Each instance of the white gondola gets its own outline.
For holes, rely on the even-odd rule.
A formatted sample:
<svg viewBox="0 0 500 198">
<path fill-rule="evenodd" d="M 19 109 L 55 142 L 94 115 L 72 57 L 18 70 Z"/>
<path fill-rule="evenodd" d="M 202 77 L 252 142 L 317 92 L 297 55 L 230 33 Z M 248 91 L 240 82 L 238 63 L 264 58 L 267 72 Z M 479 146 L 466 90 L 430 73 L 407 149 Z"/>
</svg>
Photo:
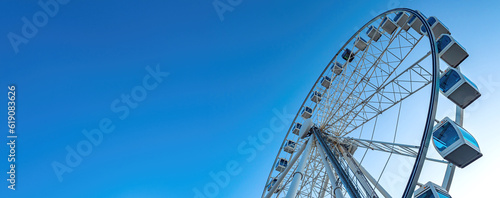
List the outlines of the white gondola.
<svg viewBox="0 0 500 198">
<path fill-rule="evenodd" d="M 350 49 L 346 48 L 343 53 L 342 56 L 342 58 L 348 62 L 352 62 L 355 56 L 355 52 L 354 54 Z"/>
<path fill-rule="evenodd" d="M 366 33 L 368 36 L 369 37 L 375 41 L 375 42 L 379 40 L 382 34 L 378 29 L 373 26 L 370 26 L 367 31 Z"/>
<path fill-rule="evenodd" d="M 310 100 L 316 103 L 320 102 L 322 98 L 322 94 L 317 91 L 313 91 L 313 93 L 312 93 L 310 98 L 312 99 Z"/>
<path fill-rule="evenodd" d="M 469 55 L 465 49 L 465 48 L 460 45 L 451 35 L 446 34 L 442 34 L 437 40 L 436 44 L 438 49 L 439 57 L 449 65 L 453 67 L 457 67 L 460 63 L 464 61 Z"/>
<path fill-rule="evenodd" d="M 407 25 L 407 21 L 409 17 L 405 12 L 398 12 L 393 20 L 397 25 L 406 31 L 409 29 L 409 26 Z"/>
<path fill-rule="evenodd" d="M 331 71 L 337 75 L 341 74 L 343 69 L 342 63 L 341 65 L 339 62 L 334 62 L 331 67 Z"/>
<path fill-rule="evenodd" d="M 397 27 L 394 21 L 386 16 L 381 23 L 381 26 L 384 31 L 390 34 L 393 34 L 394 32 L 397 28 Z"/>
<path fill-rule="evenodd" d="M 288 164 L 288 161 L 286 159 L 282 158 L 280 158 L 277 162 L 275 168 L 275 170 L 281 172 L 285 170 Z"/>
<path fill-rule="evenodd" d="M 312 108 L 305 106 L 301 113 L 301 116 L 305 119 L 307 119 L 311 117 L 312 116 L 312 112 L 313 112 Z"/>
<path fill-rule="evenodd" d="M 410 17 L 410 18 L 407 23 L 407 25 L 413 29 L 418 33 L 422 35 L 423 34 L 420 30 L 422 25 L 422 21 L 415 15 L 412 14 Z"/>
<path fill-rule="evenodd" d="M 437 17 L 432 16 L 427 19 L 427 20 L 434 34 L 434 37 L 435 39 L 439 38 L 440 35 L 445 34 L 451 34 L 448 28 L 440 21 L 436 18 Z M 421 28 L 421 32 L 426 34 L 426 32 L 424 27 L 422 24 Z"/>
<path fill-rule="evenodd" d="M 295 123 L 294 127 L 293 125 L 292 133 L 296 135 L 299 135 L 299 132 L 302 126 L 302 124 L 297 122 L 298 123 Z"/>
<path fill-rule="evenodd" d="M 477 142 L 473 136 L 463 128 L 447 117 L 446 117 L 436 126 L 433 135 L 433 139 L 434 145 L 436 149 L 441 156 L 448 161 L 461 168 L 465 167 L 476 160 L 482 156 L 479 146 Z"/>
<path fill-rule="evenodd" d="M 324 76 L 321 80 L 321 85 L 327 89 L 331 86 L 331 78 L 327 76 Z"/>
<path fill-rule="evenodd" d="M 267 191 L 269 191 L 275 186 L 277 182 L 277 178 L 273 178 L 268 185 Z M 281 189 L 281 185 L 279 186 L 278 186 L 274 192 L 274 193 L 278 193 Z"/>
<path fill-rule="evenodd" d="M 452 198 L 445 189 L 438 185 L 431 182 L 427 182 L 425 185 L 416 190 L 415 189 L 414 196 L 416 198 Z"/>
<path fill-rule="evenodd" d="M 292 153 L 294 152 L 296 147 L 296 143 L 295 142 L 291 140 L 287 140 L 285 143 L 284 147 L 284 151 L 288 153 Z"/>
<path fill-rule="evenodd" d="M 367 45 L 367 41 L 361 37 L 357 37 L 357 38 L 354 43 L 355 47 L 362 51 L 364 51 L 366 49 Z"/>
<path fill-rule="evenodd" d="M 441 76 L 440 81 L 440 91 L 449 99 L 457 105 L 464 109 L 481 96 L 481 95 L 476 85 L 466 77 L 458 70 L 449 66 Z"/>
</svg>

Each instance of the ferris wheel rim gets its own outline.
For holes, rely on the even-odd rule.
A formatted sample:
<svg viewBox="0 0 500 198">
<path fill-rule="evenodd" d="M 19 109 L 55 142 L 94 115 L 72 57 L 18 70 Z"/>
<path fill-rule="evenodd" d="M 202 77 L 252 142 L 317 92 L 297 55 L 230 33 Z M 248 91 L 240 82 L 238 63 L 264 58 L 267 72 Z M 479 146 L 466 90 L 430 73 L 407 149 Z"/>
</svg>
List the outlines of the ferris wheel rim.
<svg viewBox="0 0 500 198">
<path fill-rule="evenodd" d="M 351 36 L 347 41 L 334 56 L 319 76 L 314 84 L 311 88 L 297 112 L 289 128 L 281 145 L 270 172 L 263 191 L 262 198 L 266 193 L 266 188 L 272 175 L 274 164 L 276 163 L 279 156 L 289 135 L 293 125 L 294 125 L 302 109 L 311 95 L 318 83 L 329 67 L 334 62 L 336 58 L 357 35 L 371 24 L 381 18 L 393 13 L 402 12 L 407 12 L 416 16 L 420 20 L 428 35 L 432 57 L 432 69 L 431 92 L 425 127 L 420 144 L 418 153 L 415 160 L 410 177 L 403 193 L 403 197 L 408 198 L 412 195 L 419 177 L 430 143 L 430 139 L 437 108 L 437 104 L 439 91 L 439 59 L 435 38 L 425 17 L 419 11 L 406 8 L 396 8 L 384 12 L 378 15 L 369 21 Z"/>
</svg>

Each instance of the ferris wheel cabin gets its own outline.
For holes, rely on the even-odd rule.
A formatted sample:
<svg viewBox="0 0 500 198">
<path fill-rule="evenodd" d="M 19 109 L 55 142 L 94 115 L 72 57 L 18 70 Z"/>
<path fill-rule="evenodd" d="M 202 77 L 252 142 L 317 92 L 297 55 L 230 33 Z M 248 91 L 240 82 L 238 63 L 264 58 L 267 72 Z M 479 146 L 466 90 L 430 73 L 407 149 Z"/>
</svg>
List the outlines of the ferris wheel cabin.
<svg viewBox="0 0 500 198">
<path fill-rule="evenodd" d="M 436 39 L 438 38 L 443 34 L 451 34 L 448 28 L 438 19 L 434 16 L 432 16 L 428 18 L 427 21 L 431 27 L 432 32 L 433 31 L 435 40 Z M 421 29 L 421 32 L 426 33 L 424 26 L 422 25 L 420 29 Z"/>
<path fill-rule="evenodd" d="M 305 119 L 307 119 L 311 117 L 312 116 L 312 112 L 313 112 L 312 108 L 305 106 L 303 110 L 302 111 L 301 116 Z"/>
<path fill-rule="evenodd" d="M 277 178 L 273 178 L 269 184 L 268 185 L 267 191 L 269 191 L 275 186 L 277 182 Z M 281 186 L 279 186 L 274 192 L 274 193 L 278 193 L 281 189 Z"/>
<path fill-rule="evenodd" d="M 381 33 L 378 29 L 373 26 L 370 26 L 367 31 L 366 33 L 368 36 L 369 37 L 375 41 L 375 42 L 379 40 L 382 34 Z"/>
<path fill-rule="evenodd" d="M 420 30 L 421 26 L 422 26 L 422 22 L 417 16 L 412 14 L 410 17 L 410 18 L 407 23 L 407 25 L 413 29 L 418 33 L 422 35 L 423 34 Z"/>
<path fill-rule="evenodd" d="M 435 129 L 433 133 L 433 139 L 434 145 L 436 149 L 441 156 L 448 161 L 461 168 L 465 167 L 479 158 L 482 157 L 479 146 L 475 138 L 468 132 L 463 128 L 447 117 L 445 117 L 438 125 Z"/>
<path fill-rule="evenodd" d="M 394 21 L 386 16 L 381 23 L 381 26 L 384 31 L 390 34 L 393 34 L 394 32 L 397 28 L 397 27 Z"/>
<path fill-rule="evenodd" d="M 334 62 L 332 66 L 331 67 L 332 72 L 336 74 L 337 75 L 341 74 L 343 69 L 342 63 L 341 65 L 339 62 Z"/>
<path fill-rule="evenodd" d="M 320 102 L 322 98 L 322 94 L 317 91 L 314 91 L 311 95 L 311 101 L 315 102 L 316 103 Z"/>
<path fill-rule="evenodd" d="M 364 51 L 366 49 L 367 45 L 367 41 L 361 37 L 357 37 L 354 43 L 355 47 L 362 51 Z"/>
<path fill-rule="evenodd" d="M 342 58 L 348 62 L 352 62 L 355 56 L 355 55 L 350 49 L 346 48 L 343 53 L 342 56 Z"/>
<path fill-rule="evenodd" d="M 407 25 L 407 21 L 409 17 L 405 12 L 398 12 L 393 20 L 397 25 L 406 31 L 409 29 L 409 26 Z"/>
<path fill-rule="evenodd" d="M 292 133 L 296 135 L 299 135 L 299 132 L 302 126 L 302 124 L 297 122 L 298 123 L 295 123 L 294 127 L 293 125 Z"/>
<path fill-rule="evenodd" d="M 287 160 L 283 158 L 279 158 L 279 159 L 276 164 L 275 169 L 277 171 L 281 172 L 285 170 L 288 164 L 288 161 Z"/>
<path fill-rule="evenodd" d="M 418 189 L 414 192 L 414 197 L 417 198 L 452 198 L 445 189 L 438 185 L 431 182 L 427 182 L 425 185 Z"/>
<path fill-rule="evenodd" d="M 440 82 L 440 91 L 449 99 L 457 105 L 464 109 L 481 96 L 481 95 L 476 85 L 466 77 L 458 70 L 454 68 L 450 67 L 441 75 Z"/>
<path fill-rule="evenodd" d="M 321 85 L 327 89 L 330 87 L 331 83 L 331 78 L 327 76 L 323 76 L 320 83 L 321 83 Z"/>
<path fill-rule="evenodd" d="M 284 147 L 284 151 L 291 154 L 292 153 L 294 152 L 296 147 L 296 143 L 295 142 L 291 140 L 287 140 L 285 143 Z"/>
<path fill-rule="evenodd" d="M 469 55 L 465 49 L 465 48 L 460 45 L 451 35 L 447 34 L 442 34 L 437 40 L 437 45 L 438 51 L 440 58 L 444 61 L 449 65 L 453 67 L 456 67 L 468 57 Z"/>
</svg>

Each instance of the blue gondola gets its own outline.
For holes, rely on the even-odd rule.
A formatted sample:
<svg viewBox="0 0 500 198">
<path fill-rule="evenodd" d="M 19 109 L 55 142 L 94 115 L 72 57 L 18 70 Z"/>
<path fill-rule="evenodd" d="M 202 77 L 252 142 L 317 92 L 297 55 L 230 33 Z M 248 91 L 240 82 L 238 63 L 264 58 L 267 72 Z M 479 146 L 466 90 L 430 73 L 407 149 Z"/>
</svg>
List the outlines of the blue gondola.
<svg viewBox="0 0 500 198">
<path fill-rule="evenodd" d="M 433 32 L 434 36 L 435 39 L 439 38 L 441 34 L 450 34 L 449 30 L 440 20 L 433 16 L 432 16 L 427 19 L 427 20 Z M 424 27 L 422 24 L 421 28 L 421 32 L 425 34 L 426 34 L 426 32 Z"/>
<path fill-rule="evenodd" d="M 393 34 L 394 32 L 397 28 L 396 23 L 395 25 L 394 21 L 386 16 L 382 21 L 381 24 L 382 29 L 386 32 L 390 34 Z"/>
<path fill-rule="evenodd" d="M 346 48 L 343 53 L 342 56 L 342 58 L 348 62 L 352 62 L 355 56 L 355 55 L 350 49 Z"/>
<path fill-rule="evenodd" d="M 285 143 L 284 147 L 284 151 L 288 153 L 292 153 L 294 152 L 296 147 L 296 143 L 295 142 L 291 140 L 287 140 Z"/>
<path fill-rule="evenodd" d="M 440 81 L 440 91 L 449 99 L 457 105 L 464 109 L 481 96 L 481 95 L 476 85 L 466 77 L 458 70 L 449 66 L 441 76 Z"/>
<path fill-rule="evenodd" d="M 277 182 L 277 178 L 273 178 L 268 185 L 267 191 L 269 191 L 275 186 Z M 281 189 L 281 186 L 279 186 L 274 192 L 274 193 L 278 193 Z"/>
<path fill-rule="evenodd" d="M 334 62 L 331 67 L 331 71 L 337 75 L 341 74 L 343 69 L 342 63 L 341 65 L 339 62 Z"/>
<path fill-rule="evenodd" d="M 418 189 L 414 192 L 414 197 L 417 198 L 452 198 L 445 189 L 438 185 L 431 182 L 427 182 L 426 184 Z"/>
<path fill-rule="evenodd" d="M 409 19 L 407 23 L 407 25 L 413 29 L 418 33 L 422 35 L 423 34 L 420 30 L 422 25 L 422 21 L 415 15 L 412 14 Z M 417 12 L 421 13 L 418 11 L 417 11 Z"/>
<path fill-rule="evenodd" d="M 407 14 L 404 12 L 398 12 L 394 18 L 393 21 L 400 27 L 406 31 L 410 28 L 409 27 L 406 22 L 407 22 L 408 18 L 409 18 L 408 14 Z"/>
<path fill-rule="evenodd" d="M 354 46 L 360 50 L 363 51 L 366 49 L 367 45 L 367 41 L 361 37 L 357 37 L 354 43 Z"/>
<path fill-rule="evenodd" d="M 288 161 L 286 159 L 282 158 L 280 158 L 277 162 L 275 166 L 275 170 L 281 172 L 285 170 L 288 164 Z"/>
<path fill-rule="evenodd" d="M 368 36 L 369 37 L 375 41 L 375 42 L 379 40 L 381 36 L 381 32 L 376 28 L 374 26 L 370 26 L 367 31 L 366 33 Z"/>
<path fill-rule="evenodd" d="M 297 122 L 298 123 L 295 123 L 294 127 L 293 125 L 292 133 L 296 135 L 299 135 L 299 132 L 302 126 L 302 124 Z"/>
<path fill-rule="evenodd" d="M 436 149 L 441 156 L 448 161 L 461 168 L 465 167 L 476 160 L 482 156 L 479 146 L 477 142 L 473 136 L 463 128 L 447 117 L 446 117 L 436 126 L 433 135 L 433 139 L 434 145 Z"/>
<path fill-rule="evenodd" d="M 317 91 L 313 91 L 313 93 L 312 93 L 310 98 L 312 99 L 310 100 L 316 103 L 320 102 L 322 98 L 322 94 Z"/>
<path fill-rule="evenodd" d="M 321 85 L 327 89 L 331 86 L 331 78 L 327 76 L 323 76 L 323 78 L 321 80 Z"/>
<path fill-rule="evenodd" d="M 312 112 L 313 112 L 312 108 L 305 106 L 303 110 L 302 111 L 301 116 L 305 119 L 307 119 L 311 117 L 312 116 Z"/>
<path fill-rule="evenodd" d="M 437 44 L 438 51 L 440 58 L 444 61 L 449 65 L 453 67 L 456 67 L 466 59 L 469 55 L 463 46 L 462 46 L 450 35 L 446 34 L 442 34 L 437 40 L 436 44 Z"/>
</svg>

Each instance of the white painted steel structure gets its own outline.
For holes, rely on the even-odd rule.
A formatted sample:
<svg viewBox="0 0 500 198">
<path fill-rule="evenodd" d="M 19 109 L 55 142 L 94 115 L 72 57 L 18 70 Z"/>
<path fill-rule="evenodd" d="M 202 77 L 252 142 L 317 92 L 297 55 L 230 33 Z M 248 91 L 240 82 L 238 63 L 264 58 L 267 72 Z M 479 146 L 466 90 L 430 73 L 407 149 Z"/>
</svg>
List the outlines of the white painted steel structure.
<svg viewBox="0 0 500 198">
<path fill-rule="evenodd" d="M 432 162 L 447 169 L 442 182 L 442 189 L 449 191 L 456 166 L 447 161 L 427 156 L 435 120 L 440 86 L 440 54 L 437 49 L 436 40 L 441 35 L 434 35 L 433 30 L 443 26 L 442 22 L 433 17 L 430 24 L 425 16 L 418 11 L 405 8 L 398 8 L 382 13 L 364 25 L 341 47 L 320 75 L 307 95 L 289 129 L 274 162 L 261 197 L 284 197 L 288 198 L 301 197 L 368 197 L 372 198 L 401 196 L 405 198 L 412 197 L 421 174 L 424 162 Z M 418 140 L 408 143 L 399 140 L 397 136 L 400 131 L 410 131 L 414 128 L 401 128 L 401 116 L 411 116 L 411 112 L 403 112 L 403 101 L 410 101 L 423 92 L 427 93 L 427 106 L 418 108 L 428 108 L 418 131 Z M 385 174 L 392 155 L 411 159 L 413 166 L 405 177 L 405 185 L 399 187 L 400 194 L 393 195 L 394 188 L 383 185 L 382 181 L 388 180 Z M 378 167 L 364 160 L 375 153 L 389 157 L 380 160 L 383 166 Z M 455 122 L 462 127 L 463 121 L 463 109 L 457 105 Z M 275 164 L 282 159 L 288 160 L 288 164 L 279 171 L 275 171 Z M 292 140 L 298 149 L 294 152 L 287 146 Z M 377 139 L 379 133 L 386 139 Z M 377 124 L 382 125 L 382 129 L 377 128 Z"/>
</svg>

